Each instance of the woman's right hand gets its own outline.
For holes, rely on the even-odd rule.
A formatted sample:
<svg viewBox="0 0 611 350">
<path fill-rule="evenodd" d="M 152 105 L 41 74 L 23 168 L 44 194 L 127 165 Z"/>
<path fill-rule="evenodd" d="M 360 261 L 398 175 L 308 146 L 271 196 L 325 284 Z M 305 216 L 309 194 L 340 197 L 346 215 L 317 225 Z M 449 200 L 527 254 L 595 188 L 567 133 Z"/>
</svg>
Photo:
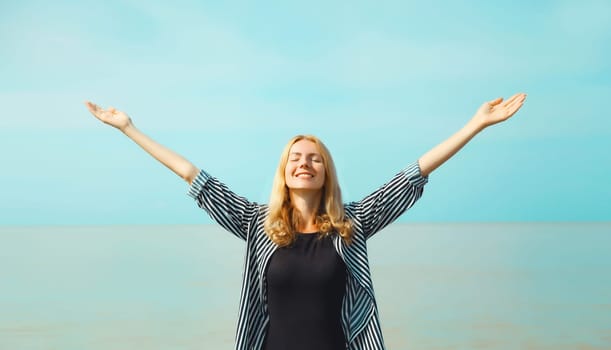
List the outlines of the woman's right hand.
<svg viewBox="0 0 611 350">
<path fill-rule="evenodd" d="M 95 104 L 89 101 L 86 101 L 85 104 L 90 112 L 98 119 L 105 123 L 114 127 L 122 131 L 126 128 L 132 124 L 131 118 L 125 113 L 117 110 L 113 107 L 110 107 L 106 110 Z"/>
</svg>

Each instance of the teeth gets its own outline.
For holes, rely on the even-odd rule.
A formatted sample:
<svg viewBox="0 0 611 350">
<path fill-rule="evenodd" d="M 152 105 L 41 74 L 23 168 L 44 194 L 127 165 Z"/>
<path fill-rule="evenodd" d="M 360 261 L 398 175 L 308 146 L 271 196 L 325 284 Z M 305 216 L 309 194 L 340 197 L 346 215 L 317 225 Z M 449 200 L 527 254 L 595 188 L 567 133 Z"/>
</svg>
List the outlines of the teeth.
<svg viewBox="0 0 611 350">
<path fill-rule="evenodd" d="M 312 175 L 308 174 L 298 174 L 297 177 L 309 177 L 309 178 L 313 177 Z"/>
</svg>

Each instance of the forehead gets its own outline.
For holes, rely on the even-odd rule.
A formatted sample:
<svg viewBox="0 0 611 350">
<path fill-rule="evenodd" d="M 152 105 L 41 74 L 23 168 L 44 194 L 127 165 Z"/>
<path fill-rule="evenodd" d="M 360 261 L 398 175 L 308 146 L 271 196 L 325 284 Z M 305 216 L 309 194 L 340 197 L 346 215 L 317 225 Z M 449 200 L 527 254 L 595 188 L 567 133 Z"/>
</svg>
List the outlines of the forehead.
<svg viewBox="0 0 611 350">
<path fill-rule="evenodd" d="M 311 154 L 315 153 L 316 154 L 320 154 L 319 149 L 317 145 L 313 142 L 305 139 L 301 139 L 303 140 L 298 141 L 291 146 L 289 153 Z"/>
</svg>

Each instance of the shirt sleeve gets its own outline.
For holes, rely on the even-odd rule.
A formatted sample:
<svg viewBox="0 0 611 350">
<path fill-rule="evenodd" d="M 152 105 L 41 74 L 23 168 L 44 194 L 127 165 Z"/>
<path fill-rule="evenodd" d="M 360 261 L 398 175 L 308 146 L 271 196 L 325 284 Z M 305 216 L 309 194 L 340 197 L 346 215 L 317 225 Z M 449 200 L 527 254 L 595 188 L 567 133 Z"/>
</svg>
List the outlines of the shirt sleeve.
<svg viewBox="0 0 611 350">
<path fill-rule="evenodd" d="M 357 221 L 355 224 L 360 227 L 366 239 L 368 239 L 388 225 L 393 222 L 412 206 L 422 195 L 424 186 L 428 181 L 428 177 L 422 175 L 417 161 L 404 168 L 388 182 L 366 197 L 361 201 L 348 204 L 350 210 L 354 212 Z"/>
<path fill-rule="evenodd" d="M 188 195 L 196 200 L 197 205 L 208 213 L 210 217 L 228 231 L 232 233 L 241 239 L 246 241 L 249 224 L 252 219 L 257 213 L 259 208 L 258 204 L 249 201 L 243 197 L 237 195 L 229 189 L 226 185 L 203 170 L 201 170 L 189 188 Z"/>
</svg>

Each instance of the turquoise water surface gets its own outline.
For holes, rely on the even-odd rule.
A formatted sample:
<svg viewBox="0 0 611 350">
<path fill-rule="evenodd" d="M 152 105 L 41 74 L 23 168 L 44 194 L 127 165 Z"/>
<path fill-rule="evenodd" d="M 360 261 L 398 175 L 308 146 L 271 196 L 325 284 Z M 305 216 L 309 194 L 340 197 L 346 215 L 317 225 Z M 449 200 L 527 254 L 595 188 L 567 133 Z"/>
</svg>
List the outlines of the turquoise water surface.
<svg viewBox="0 0 611 350">
<path fill-rule="evenodd" d="M 370 262 L 387 348 L 395 349 L 611 349 L 611 223 L 461 223 L 457 224 L 395 224 L 374 236 L 369 243 Z M 56 349 L 64 350 L 101 349 L 232 349 L 243 260 L 243 243 L 213 224 L 197 226 L 112 226 L 0 227 L 0 349 L 21 350 Z"/>
</svg>

